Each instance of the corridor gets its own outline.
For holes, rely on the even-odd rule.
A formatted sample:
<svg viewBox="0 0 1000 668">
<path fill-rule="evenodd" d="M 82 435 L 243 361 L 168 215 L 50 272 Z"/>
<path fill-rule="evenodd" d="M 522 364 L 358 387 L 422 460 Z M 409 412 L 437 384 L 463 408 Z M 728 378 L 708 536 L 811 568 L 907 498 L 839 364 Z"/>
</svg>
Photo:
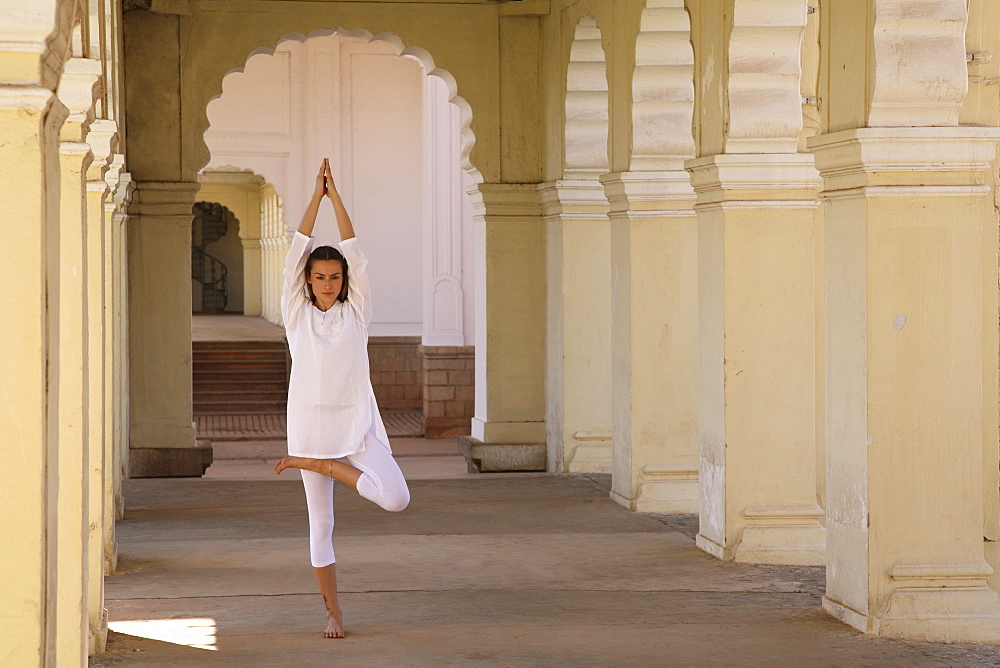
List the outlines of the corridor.
<svg viewBox="0 0 1000 668">
<path fill-rule="evenodd" d="M 125 481 L 127 512 L 117 526 L 119 569 L 107 579 L 106 599 L 111 629 L 107 653 L 91 657 L 90 666 L 788 666 L 1000 666 L 995 647 L 915 643 L 864 637 L 820 610 L 822 568 L 768 567 L 721 563 L 694 547 L 694 516 L 652 516 L 629 512 L 610 501 L 607 476 L 531 474 L 465 475 L 441 442 L 401 438 L 396 452 L 411 482 L 412 503 L 404 513 L 388 514 L 340 488 L 335 541 L 347 639 L 334 641 L 321 638 L 323 615 L 308 559 L 306 511 L 298 479 L 267 477 L 268 446 L 255 446 L 255 459 L 217 461 L 205 479 L 145 479 Z"/>
</svg>

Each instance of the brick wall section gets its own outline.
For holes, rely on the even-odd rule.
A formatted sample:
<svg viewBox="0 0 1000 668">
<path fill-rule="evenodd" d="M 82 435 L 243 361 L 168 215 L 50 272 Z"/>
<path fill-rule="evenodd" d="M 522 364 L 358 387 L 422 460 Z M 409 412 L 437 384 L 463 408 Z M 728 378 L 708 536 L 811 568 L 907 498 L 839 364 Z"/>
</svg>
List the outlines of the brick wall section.
<svg viewBox="0 0 1000 668">
<path fill-rule="evenodd" d="M 376 399 L 381 410 L 421 410 L 423 406 L 423 371 L 418 349 L 420 345 L 420 337 L 370 337 L 368 345 L 371 379 Z"/>
<path fill-rule="evenodd" d="M 440 438 L 469 435 L 471 427 L 471 422 L 474 412 L 475 384 L 474 346 L 419 346 L 419 354 L 423 364 L 423 409 L 425 420 L 425 435 L 430 438 Z"/>
</svg>

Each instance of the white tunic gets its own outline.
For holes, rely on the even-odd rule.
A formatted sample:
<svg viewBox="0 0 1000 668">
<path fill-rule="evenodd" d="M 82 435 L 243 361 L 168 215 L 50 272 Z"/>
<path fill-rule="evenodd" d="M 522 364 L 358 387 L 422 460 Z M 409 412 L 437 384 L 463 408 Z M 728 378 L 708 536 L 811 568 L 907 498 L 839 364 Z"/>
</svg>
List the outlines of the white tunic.
<svg viewBox="0 0 1000 668">
<path fill-rule="evenodd" d="M 371 318 L 370 287 L 367 274 L 367 261 L 355 237 L 338 244 L 348 263 L 348 295 L 346 303 L 337 301 L 327 312 L 320 311 L 310 300 L 304 272 L 306 262 L 313 247 L 313 239 L 296 231 L 286 258 L 281 306 L 292 363 L 287 405 L 287 439 L 289 455 L 321 459 L 345 457 L 363 451 L 365 434 L 372 431 L 377 439 L 389 449 L 388 438 L 378 410 L 371 383 L 367 350 L 368 328 Z"/>
</svg>

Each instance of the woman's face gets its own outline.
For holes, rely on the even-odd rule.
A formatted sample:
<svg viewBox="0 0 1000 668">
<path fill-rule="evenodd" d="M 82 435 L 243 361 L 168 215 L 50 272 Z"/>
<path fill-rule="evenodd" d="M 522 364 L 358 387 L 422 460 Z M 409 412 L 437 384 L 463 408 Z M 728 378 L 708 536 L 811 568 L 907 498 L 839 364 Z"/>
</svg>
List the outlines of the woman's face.
<svg viewBox="0 0 1000 668">
<path fill-rule="evenodd" d="M 314 260 L 307 280 L 317 300 L 327 303 L 335 302 L 340 294 L 343 283 L 343 276 L 342 263 L 338 260 Z"/>
</svg>

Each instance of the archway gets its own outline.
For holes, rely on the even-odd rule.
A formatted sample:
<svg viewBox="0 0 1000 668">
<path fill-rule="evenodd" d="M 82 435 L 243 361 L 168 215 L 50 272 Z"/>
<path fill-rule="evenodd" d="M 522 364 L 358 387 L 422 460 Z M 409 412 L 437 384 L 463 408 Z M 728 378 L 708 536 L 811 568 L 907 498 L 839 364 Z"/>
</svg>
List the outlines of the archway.
<svg viewBox="0 0 1000 668">
<path fill-rule="evenodd" d="M 261 276 L 264 317 L 280 325 L 279 309 L 269 307 L 270 297 L 280 294 L 280 268 L 289 235 L 313 186 L 314 164 L 329 154 L 339 186 L 372 261 L 371 278 L 379 302 L 369 339 L 373 384 L 383 410 L 418 410 L 429 436 L 467 435 L 474 406 L 474 307 L 472 209 L 467 191 L 479 177 L 466 160 L 471 146 L 467 118 L 453 100 L 446 80 L 426 72 L 425 58 L 401 48 L 389 37 L 337 30 L 284 37 L 273 49 L 255 50 L 243 67 L 229 72 L 223 82 L 223 93 L 210 101 L 207 112 L 211 125 L 204 135 L 212 156 L 200 180 L 220 171 L 249 170 L 266 178 L 286 202 L 287 222 L 267 235 L 276 252 L 265 249 L 265 268 Z M 337 242 L 331 211 L 321 208 L 315 234 L 320 244 Z"/>
</svg>

